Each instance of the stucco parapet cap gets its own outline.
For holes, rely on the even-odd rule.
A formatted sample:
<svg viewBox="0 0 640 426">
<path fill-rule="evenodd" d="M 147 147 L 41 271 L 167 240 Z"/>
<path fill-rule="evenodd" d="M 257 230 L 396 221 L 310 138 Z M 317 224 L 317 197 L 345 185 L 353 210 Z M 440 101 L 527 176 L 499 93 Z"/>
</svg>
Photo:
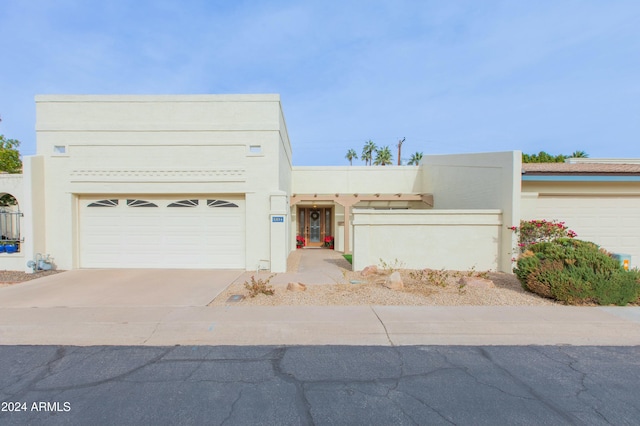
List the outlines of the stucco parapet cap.
<svg viewBox="0 0 640 426">
<path fill-rule="evenodd" d="M 498 209 L 445 209 L 441 210 L 435 209 L 418 209 L 396 210 L 383 210 L 359 208 L 353 209 L 353 213 L 374 215 L 372 214 L 395 215 L 401 214 L 414 215 L 431 215 L 435 216 L 440 215 L 491 215 L 502 214 L 502 210 Z"/>
<path fill-rule="evenodd" d="M 502 215 L 500 210 L 443 210 L 439 211 L 430 209 L 428 210 L 375 210 L 353 209 L 353 225 L 357 226 L 362 225 L 397 225 L 401 226 L 405 225 L 441 225 L 464 226 L 470 225 L 497 226 L 502 226 Z"/>
<path fill-rule="evenodd" d="M 433 194 L 421 193 L 366 193 L 332 192 L 326 193 L 293 193 L 292 196 L 297 197 L 312 197 L 319 196 L 327 197 L 325 196 L 336 197 L 338 196 L 343 197 L 356 197 L 354 198 L 363 197 L 394 197 L 398 198 L 402 196 L 414 196 L 431 195 Z"/>
<path fill-rule="evenodd" d="M 404 165 L 400 166 L 395 165 L 393 166 L 367 166 L 361 165 L 363 166 L 293 166 L 291 170 L 296 171 L 367 171 L 378 172 L 383 171 L 387 172 L 408 171 L 418 170 L 421 166 L 408 166 Z"/>
<path fill-rule="evenodd" d="M 488 156 L 497 155 L 512 155 L 516 153 L 522 153 L 518 150 L 513 150 L 511 151 L 492 151 L 476 152 L 454 153 L 432 154 L 424 155 L 423 158 L 434 158 L 457 157 L 485 155 L 490 155 Z"/>
<path fill-rule="evenodd" d="M 429 193 L 301 193 L 292 193 L 290 197 L 294 200 L 305 201 L 321 200 L 319 201 L 336 200 L 369 201 L 433 201 L 433 195 Z"/>
<path fill-rule="evenodd" d="M 93 94 L 81 95 L 61 95 L 49 94 L 45 95 L 35 95 L 35 102 L 280 102 L 280 94 L 206 94 L 184 95 L 134 95 L 130 94 L 116 95 L 97 95 Z"/>
</svg>

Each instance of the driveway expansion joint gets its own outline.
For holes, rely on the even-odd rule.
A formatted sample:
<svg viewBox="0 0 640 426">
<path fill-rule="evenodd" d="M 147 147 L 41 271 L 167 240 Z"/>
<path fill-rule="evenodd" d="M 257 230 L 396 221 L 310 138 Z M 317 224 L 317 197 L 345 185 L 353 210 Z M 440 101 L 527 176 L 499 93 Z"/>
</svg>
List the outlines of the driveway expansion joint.
<svg viewBox="0 0 640 426">
<path fill-rule="evenodd" d="M 375 306 L 370 306 L 371 311 L 372 311 L 382 326 L 384 330 L 387 339 L 391 347 L 395 347 L 395 345 L 392 340 L 389 334 L 386 326 L 376 311 L 374 307 Z"/>
</svg>

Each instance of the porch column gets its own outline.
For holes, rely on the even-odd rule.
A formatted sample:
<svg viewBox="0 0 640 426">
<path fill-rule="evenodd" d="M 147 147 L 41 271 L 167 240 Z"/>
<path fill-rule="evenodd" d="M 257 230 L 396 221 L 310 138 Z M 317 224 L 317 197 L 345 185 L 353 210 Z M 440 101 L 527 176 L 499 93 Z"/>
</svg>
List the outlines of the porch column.
<svg viewBox="0 0 640 426">
<path fill-rule="evenodd" d="M 358 200 L 355 201 L 343 198 L 338 198 L 334 201 L 338 204 L 344 207 L 344 254 L 351 254 L 350 239 L 351 227 L 350 220 L 351 208 Z"/>
<path fill-rule="evenodd" d="M 277 191 L 270 194 L 270 271 L 276 273 L 286 272 L 287 268 L 287 259 L 289 252 L 289 243 L 290 221 L 289 214 L 290 208 L 288 202 L 288 198 L 286 193 L 282 191 Z"/>
<path fill-rule="evenodd" d="M 350 221 L 350 217 L 351 205 L 344 205 L 344 213 L 345 217 L 344 224 L 345 222 L 344 231 L 344 239 L 345 237 L 344 246 L 344 254 L 351 254 L 350 241 L 350 230 L 351 226 Z"/>
</svg>

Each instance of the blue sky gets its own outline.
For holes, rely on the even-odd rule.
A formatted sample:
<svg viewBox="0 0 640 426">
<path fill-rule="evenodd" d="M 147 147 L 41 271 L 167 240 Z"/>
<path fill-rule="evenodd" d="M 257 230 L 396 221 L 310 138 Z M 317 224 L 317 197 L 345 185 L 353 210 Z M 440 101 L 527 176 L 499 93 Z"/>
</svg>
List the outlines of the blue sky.
<svg viewBox="0 0 640 426">
<path fill-rule="evenodd" d="M 417 151 L 427 154 L 520 150 L 531 153 L 543 150 L 556 154 L 584 150 L 592 157 L 640 157 L 640 1 L 582 1 L 564 0 L 508 1 L 409 1 L 330 1 L 106 0 L 98 2 L 82 0 L 0 0 L 1 55 L 0 82 L 0 133 L 22 141 L 22 155 L 35 154 L 35 94 L 133 94 L 280 93 L 296 165 L 344 165 L 349 147 L 360 153 L 364 142 L 370 139 L 380 146 L 389 145 L 395 157 L 397 141 L 404 137 L 403 158 Z"/>
</svg>

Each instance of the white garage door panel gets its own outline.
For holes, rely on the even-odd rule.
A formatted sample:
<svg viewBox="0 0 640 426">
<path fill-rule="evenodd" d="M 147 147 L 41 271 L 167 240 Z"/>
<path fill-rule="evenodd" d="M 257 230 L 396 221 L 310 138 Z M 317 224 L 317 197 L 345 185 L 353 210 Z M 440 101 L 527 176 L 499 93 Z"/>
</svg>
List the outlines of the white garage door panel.
<svg viewBox="0 0 640 426">
<path fill-rule="evenodd" d="M 632 258 L 632 266 L 640 266 L 640 197 L 598 197 L 566 196 L 562 197 L 544 196 L 536 199 L 536 217 L 526 217 L 530 219 L 555 219 L 564 221 L 569 228 L 577 232 L 579 239 L 595 242 L 611 252 L 631 254 Z"/>
<path fill-rule="evenodd" d="M 80 203 L 80 266 L 87 268 L 245 268 L 245 212 L 243 199 L 224 197 L 201 198 L 196 207 L 166 207 L 179 199 L 145 197 L 145 201 L 153 202 L 159 207 L 133 207 L 127 205 L 127 198 L 122 196 L 98 198 L 81 198 Z M 222 198 L 233 203 L 239 207 L 209 207 L 206 200 Z M 92 203 L 105 199 L 118 199 L 118 205 L 113 207 L 88 207 Z"/>
</svg>

